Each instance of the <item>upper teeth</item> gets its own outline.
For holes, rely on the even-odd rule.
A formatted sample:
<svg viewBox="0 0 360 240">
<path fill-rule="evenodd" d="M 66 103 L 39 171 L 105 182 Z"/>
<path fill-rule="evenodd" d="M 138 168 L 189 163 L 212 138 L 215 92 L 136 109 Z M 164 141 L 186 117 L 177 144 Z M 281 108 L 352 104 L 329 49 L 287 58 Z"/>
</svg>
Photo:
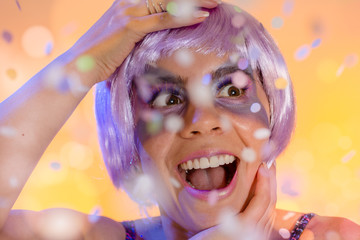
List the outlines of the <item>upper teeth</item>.
<svg viewBox="0 0 360 240">
<path fill-rule="evenodd" d="M 213 168 L 217 167 L 221 165 L 232 163 L 235 159 L 235 157 L 231 155 L 219 155 L 215 156 L 211 156 L 210 158 L 204 157 L 198 158 L 185 162 L 180 165 L 183 170 L 200 169 Z"/>
</svg>

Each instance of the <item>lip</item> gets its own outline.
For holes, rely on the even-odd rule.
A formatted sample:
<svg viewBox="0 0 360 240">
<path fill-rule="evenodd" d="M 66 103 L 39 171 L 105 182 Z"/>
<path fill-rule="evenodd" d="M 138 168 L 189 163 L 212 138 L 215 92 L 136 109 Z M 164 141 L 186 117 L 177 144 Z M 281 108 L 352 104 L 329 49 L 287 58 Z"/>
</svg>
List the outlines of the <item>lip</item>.
<svg viewBox="0 0 360 240">
<path fill-rule="evenodd" d="M 213 197 L 213 193 L 212 192 L 215 190 L 198 190 L 191 187 L 180 175 L 179 171 L 177 169 L 176 171 L 181 182 L 185 189 L 189 194 L 195 198 L 205 201 L 209 201 L 210 195 L 211 193 L 212 197 Z M 226 154 L 235 156 L 238 160 L 238 161 L 241 159 L 234 154 L 228 151 L 220 150 L 202 150 L 193 153 L 189 155 L 181 161 L 178 165 L 179 165 L 190 160 L 197 158 L 205 157 L 210 158 L 211 156 L 218 155 L 222 155 Z M 217 199 L 220 200 L 228 197 L 234 191 L 236 184 L 238 176 L 238 169 L 236 169 L 236 171 L 230 183 L 225 188 L 217 189 L 216 190 L 217 195 Z"/>
</svg>

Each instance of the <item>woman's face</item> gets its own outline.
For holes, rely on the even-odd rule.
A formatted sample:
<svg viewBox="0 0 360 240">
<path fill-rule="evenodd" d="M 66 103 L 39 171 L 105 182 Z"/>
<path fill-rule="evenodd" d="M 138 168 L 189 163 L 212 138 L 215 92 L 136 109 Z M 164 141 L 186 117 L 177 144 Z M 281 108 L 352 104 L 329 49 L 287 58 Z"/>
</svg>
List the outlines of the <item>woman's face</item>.
<svg viewBox="0 0 360 240">
<path fill-rule="evenodd" d="M 168 217 L 181 227 L 194 232 L 217 224 L 219 214 L 225 208 L 231 208 L 239 213 L 246 205 L 247 200 L 251 195 L 253 182 L 258 168 L 262 161 L 261 153 L 264 143 L 269 142 L 266 134 L 259 137 L 254 136 L 255 131 L 269 127 L 269 103 L 261 85 L 251 77 L 251 70 L 243 71 L 229 61 L 228 56 L 219 57 L 214 54 L 205 55 L 191 51 L 193 58 L 193 62 L 189 67 L 179 64 L 175 54 L 161 59 L 154 65 L 148 66 L 145 75 L 137 81 L 135 93 L 135 104 L 136 132 L 142 146 L 140 152 L 143 171 L 154 179 L 157 199 L 162 215 Z M 157 123 L 155 119 L 162 121 L 162 126 Z"/>
</svg>

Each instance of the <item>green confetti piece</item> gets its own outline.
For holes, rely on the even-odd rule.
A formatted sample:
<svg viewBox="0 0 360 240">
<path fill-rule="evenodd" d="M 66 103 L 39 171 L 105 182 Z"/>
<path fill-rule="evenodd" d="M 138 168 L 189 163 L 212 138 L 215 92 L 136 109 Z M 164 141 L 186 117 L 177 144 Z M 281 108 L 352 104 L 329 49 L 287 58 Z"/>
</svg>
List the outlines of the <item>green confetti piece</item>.
<svg viewBox="0 0 360 240">
<path fill-rule="evenodd" d="M 166 9 L 167 11 L 168 12 L 172 15 L 176 15 L 178 7 L 176 3 L 174 2 L 169 2 L 167 5 Z"/>
<path fill-rule="evenodd" d="M 76 62 L 77 69 L 82 72 L 87 72 L 93 69 L 95 65 L 95 61 L 93 57 L 89 55 L 83 55 L 79 57 Z"/>
<path fill-rule="evenodd" d="M 234 6 L 234 10 L 237 12 L 241 13 L 242 12 L 242 8 L 241 10 L 238 6 Z"/>
</svg>

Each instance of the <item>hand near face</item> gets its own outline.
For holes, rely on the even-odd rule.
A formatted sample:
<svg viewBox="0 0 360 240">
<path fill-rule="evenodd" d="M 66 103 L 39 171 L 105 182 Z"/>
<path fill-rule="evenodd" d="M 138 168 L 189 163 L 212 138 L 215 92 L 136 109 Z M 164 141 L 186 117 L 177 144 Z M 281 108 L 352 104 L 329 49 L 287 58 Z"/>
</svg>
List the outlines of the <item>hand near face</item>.
<svg viewBox="0 0 360 240">
<path fill-rule="evenodd" d="M 244 211 L 232 217 L 226 217 L 226 221 L 219 225 L 212 227 L 201 232 L 192 237 L 191 240 L 206 239 L 206 240 L 219 239 L 235 239 L 246 240 L 250 239 L 255 240 L 266 240 L 270 238 L 275 219 L 276 191 L 276 170 L 274 165 L 272 165 L 269 170 L 265 164 L 261 164 L 258 169 L 256 177 L 254 181 L 255 189 L 254 195 L 250 200 Z"/>
<path fill-rule="evenodd" d="M 150 14 L 145 0 L 133 1 L 135 0 L 116 0 L 103 16 L 92 26 L 88 32 L 83 35 L 67 53 L 66 55 L 71 61 L 83 55 L 89 55 L 94 58 L 96 64 L 95 69 L 90 75 L 89 84 L 94 84 L 108 78 L 125 59 L 132 50 L 137 42 L 143 39 L 146 34 L 164 29 L 177 28 L 191 25 L 202 22 L 208 15 L 208 13 L 197 9 L 203 8 L 213 8 L 217 6 L 217 1 L 213 0 L 207 1 L 191 1 L 195 6 L 193 14 L 184 21 L 179 21 L 178 17 L 174 17 L 169 13 L 160 11 L 160 2 L 163 10 L 165 10 L 168 2 L 167 0 L 153 0 L 148 3 L 150 9 L 152 9 L 152 14 Z M 154 5 L 157 10 L 155 14 Z"/>
</svg>

